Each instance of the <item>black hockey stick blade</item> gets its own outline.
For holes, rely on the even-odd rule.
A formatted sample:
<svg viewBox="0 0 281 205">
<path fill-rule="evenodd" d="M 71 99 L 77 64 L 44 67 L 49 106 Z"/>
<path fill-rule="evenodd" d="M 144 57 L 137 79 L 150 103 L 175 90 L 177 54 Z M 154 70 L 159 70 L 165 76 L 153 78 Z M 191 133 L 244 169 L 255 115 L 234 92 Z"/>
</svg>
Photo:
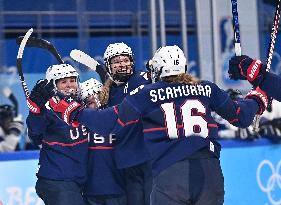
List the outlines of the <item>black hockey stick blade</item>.
<svg viewBox="0 0 281 205">
<path fill-rule="evenodd" d="M 53 44 L 52 44 L 48 41 L 44 39 L 34 37 L 30 37 L 27 42 L 26 45 L 28 47 L 33 47 L 45 49 L 52 53 L 56 59 L 57 59 L 59 63 L 64 63 L 64 62 L 61 57 L 57 50 L 54 46 Z M 17 37 L 16 42 L 19 46 L 23 38 L 23 36 Z"/>
</svg>

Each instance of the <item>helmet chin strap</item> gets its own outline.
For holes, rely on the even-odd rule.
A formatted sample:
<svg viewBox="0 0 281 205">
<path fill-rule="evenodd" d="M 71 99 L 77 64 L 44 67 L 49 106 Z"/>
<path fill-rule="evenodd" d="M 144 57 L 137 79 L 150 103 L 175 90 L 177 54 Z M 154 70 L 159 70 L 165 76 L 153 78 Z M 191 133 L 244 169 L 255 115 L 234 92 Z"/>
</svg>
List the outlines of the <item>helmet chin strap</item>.
<svg viewBox="0 0 281 205">
<path fill-rule="evenodd" d="M 117 71 L 115 74 L 110 74 L 110 77 L 113 82 L 117 85 L 120 85 L 126 83 L 132 75 L 133 74 L 133 70 L 132 66 L 129 70 L 128 67 L 125 67 L 127 68 L 120 72 Z M 123 72 L 124 71 L 126 72 Z"/>
<path fill-rule="evenodd" d="M 132 73 L 130 74 L 124 74 L 118 73 L 120 74 L 114 74 L 112 77 L 113 81 L 117 84 L 117 83 L 120 84 L 126 83 L 129 79 L 131 77 Z"/>
</svg>

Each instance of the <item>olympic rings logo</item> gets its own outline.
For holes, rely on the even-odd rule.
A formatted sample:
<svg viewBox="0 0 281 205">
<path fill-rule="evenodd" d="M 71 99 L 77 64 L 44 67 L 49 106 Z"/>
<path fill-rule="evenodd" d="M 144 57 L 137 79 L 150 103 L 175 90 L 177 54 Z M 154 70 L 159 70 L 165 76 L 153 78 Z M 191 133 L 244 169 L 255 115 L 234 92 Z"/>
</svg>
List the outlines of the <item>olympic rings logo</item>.
<svg viewBox="0 0 281 205">
<path fill-rule="evenodd" d="M 281 190 L 281 177 L 280 173 L 281 163 L 281 159 L 278 163 L 275 169 L 274 165 L 268 160 L 263 160 L 258 166 L 256 175 L 257 181 L 258 184 L 260 189 L 267 194 L 267 196 L 272 205 L 281 205 L 281 198 L 278 200 L 277 200 L 273 198 L 274 194 L 272 194 L 276 187 L 280 189 L 278 190 Z M 264 183 L 261 178 L 261 173 L 266 167 L 270 169 L 271 173 L 271 176 L 268 178 L 267 183 Z"/>
</svg>

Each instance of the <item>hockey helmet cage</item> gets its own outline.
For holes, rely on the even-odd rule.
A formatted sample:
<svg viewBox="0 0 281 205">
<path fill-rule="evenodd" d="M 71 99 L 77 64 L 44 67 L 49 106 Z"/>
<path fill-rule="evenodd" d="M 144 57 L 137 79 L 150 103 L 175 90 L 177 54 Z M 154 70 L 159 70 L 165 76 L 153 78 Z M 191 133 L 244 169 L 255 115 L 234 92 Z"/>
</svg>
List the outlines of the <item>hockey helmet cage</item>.
<svg viewBox="0 0 281 205">
<path fill-rule="evenodd" d="M 129 56 L 130 59 L 132 63 L 132 71 L 133 73 L 134 66 L 134 62 L 133 53 L 130 47 L 124 43 L 122 42 L 120 43 L 109 44 L 104 53 L 104 60 L 107 71 L 110 75 L 112 75 L 112 71 L 110 65 L 110 61 L 113 57 L 121 55 L 125 55 Z"/>
</svg>

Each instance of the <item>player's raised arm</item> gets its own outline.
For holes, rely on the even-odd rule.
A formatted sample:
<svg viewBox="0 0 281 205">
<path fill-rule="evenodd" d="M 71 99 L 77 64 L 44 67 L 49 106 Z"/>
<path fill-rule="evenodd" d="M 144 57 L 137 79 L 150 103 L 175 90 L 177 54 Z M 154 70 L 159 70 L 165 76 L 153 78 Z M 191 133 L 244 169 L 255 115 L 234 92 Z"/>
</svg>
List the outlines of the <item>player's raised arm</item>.
<svg viewBox="0 0 281 205">
<path fill-rule="evenodd" d="M 68 103 L 66 98 L 57 102 L 55 99 L 51 99 L 50 104 L 53 110 L 56 112 L 62 113 L 62 118 L 66 123 L 71 125 L 76 126 L 78 122 L 84 125 L 92 131 L 102 135 L 108 135 L 111 133 L 116 133 L 120 131 L 125 126 L 138 121 L 138 114 L 130 104 L 125 100 L 118 106 L 111 107 L 104 109 L 99 110 L 92 108 L 85 108 L 81 105 L 79 103 L 75 102 Z M 119 114 L 118 107 L 122 109 L 122 115 L 124 120 L 119 119 Z"/>
<path fill-rule="evenodd" d="M 281 77 L 275 74 L 268 72 L 266 72 L 266 65 L 265 65 L 259 60 L 253 59 L 245 55 L 241 55 L 243 56 L 235 56 L 230 59 L 229 64 L 229 68 L 228 72 L 231 78 L 235 80 L 248 80 L 252 85 L 256 87 L 258 86 L 270 96 L 279 101 L 281 101 L 281 91 L 280 93 L 281 85 Z"/>
<path fill-rule="evenodd" d="M 246 95 L 245 99 L 243 99 L 236 101 L 231 100 L 224 91 L 220 89 L 215 85 L 214 87 L 215 92 L 212 93 L 212 98 L 211 105 L 213 110 L 218 114 L 235 126 L 243 128 L 248 127 L 252 122 L 256 114 L 261 115 L 267 107 L 268 103 L 267 94 L 266 96 L 265 92 L 258 88 L 254 90 L 252 90 Z"/>
</svg>

